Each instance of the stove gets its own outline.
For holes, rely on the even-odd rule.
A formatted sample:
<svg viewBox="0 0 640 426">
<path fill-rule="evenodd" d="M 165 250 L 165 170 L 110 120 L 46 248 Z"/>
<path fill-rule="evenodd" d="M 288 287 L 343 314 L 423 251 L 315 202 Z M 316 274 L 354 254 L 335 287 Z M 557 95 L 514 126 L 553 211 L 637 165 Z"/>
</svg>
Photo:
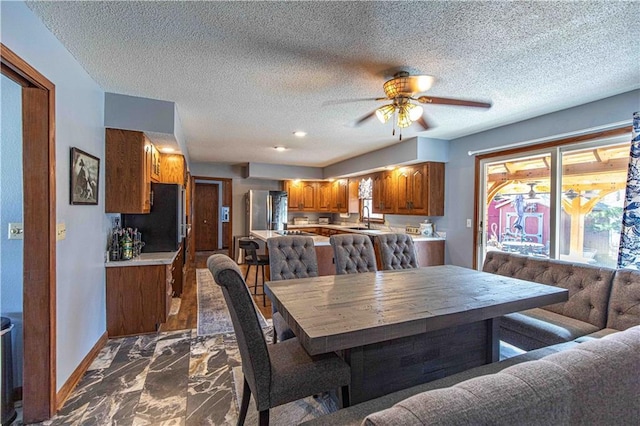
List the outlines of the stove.
<svg viewBox="0 0 640 426">
<path fill-rule="evenodd" d="M 298 236 L 316 236 L 317 234 L 309 232 L 298 230 L 284 230 L 282 231 L 277 231 L 276 233 L 280 235 L 287 236 L 293 235 Z"/>
</svg>

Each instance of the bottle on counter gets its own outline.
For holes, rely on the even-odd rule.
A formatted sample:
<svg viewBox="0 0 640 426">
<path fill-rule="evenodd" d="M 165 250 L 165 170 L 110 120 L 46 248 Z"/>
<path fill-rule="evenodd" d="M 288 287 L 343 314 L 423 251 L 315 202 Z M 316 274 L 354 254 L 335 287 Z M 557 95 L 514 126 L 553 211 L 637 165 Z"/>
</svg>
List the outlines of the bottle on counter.
<svg viewBox="0 0 640 426">
<path fill-rule="evenodd" d="M 125 260 L 129 260 L 133 258 L 133 241 L 131 235 L 130 229 L 126 229 L 123 236 L 122 240 L 122 258 Z"/>
</svg>

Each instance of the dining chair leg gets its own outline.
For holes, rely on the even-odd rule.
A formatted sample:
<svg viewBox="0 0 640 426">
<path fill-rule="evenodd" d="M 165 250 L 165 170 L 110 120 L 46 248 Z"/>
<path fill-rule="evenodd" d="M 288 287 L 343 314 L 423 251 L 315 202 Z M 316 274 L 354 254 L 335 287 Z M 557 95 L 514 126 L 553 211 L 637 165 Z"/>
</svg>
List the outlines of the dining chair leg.
<svg viewBox="0 0 640 426">
<path fill-rule="evenodd" d="M 268 426 L 269 424 L 269 410 L 264 410 L 259 412 L 259 425 L 262 426 Z"/>
<path fill-rule="evenodd" d="M 263 307 L 266 307 L 265 290 L 264 291 L 265 276 L 264 265 L 262 265 L 262 284 L 263 292 L 262 290 L 263 302 Z"/>
<path fill-rule="evenodd" d="M 342 408 L 348 408 L 350 405 L 350 400 L 349 387 L 350 386 L 346 385 L 341 387 L 342 404 Z"/>
<path fill-rule="evenodd" d="M 277 334 L 275 328 L 273 328 L 273 335 L 272 344 L 276 344 L 277 342 Z"/>
<path fill-rule="evenodd" d="M 250 270 L 251 264 L 250 266 L 248 263 L 247 268 L 244 279 L 246 283 L 246 281 Z"/>
<path fill-rule="evenodd" d="M 256 265 L 255 277 L 254 286 L 254 290 L 253 294 L 256 295 L 258 282 L 258 271 L 259 267 Z"/>
<path fill-rule="evenodd" d="M 246 379 L 244 379 L 243 391 L 241 404 L 240 411 L 238 419 L 237 426 L 243 426 L 246 416 L 250 400 L 251 393 L 250 388 Z"/>
</svg>

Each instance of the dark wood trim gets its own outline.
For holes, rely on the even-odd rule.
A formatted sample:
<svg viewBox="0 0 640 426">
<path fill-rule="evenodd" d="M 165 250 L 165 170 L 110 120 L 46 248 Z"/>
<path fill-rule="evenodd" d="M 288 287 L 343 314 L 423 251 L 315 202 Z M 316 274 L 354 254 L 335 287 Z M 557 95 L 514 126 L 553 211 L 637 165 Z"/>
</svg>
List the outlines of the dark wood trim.
<svg viewBox="0 0 640 426">
<path fill-rule="evenodd" d="M 84 358 L 61 387 L 57 394 L 57 409 L 61 409 L 64 404 L 75 388 L 77 384 L 86 372 L 99 353 L 106 344 L 108 339 L 107 331 L 101 336 L 93 347 Z"/>
<path fill-rule="evenodd" d="M 480 167 L 480 163 L 482 160 L 509 155 L 516 155 L 522 153 L 526 153 L 530 151 L 553 148 L 578 143 L 624 135 L 625 134 L 631 135 L 632 127 L 628 126 L 618 128 L 553 140 L 537 144 L 525 146 L 493 152 L 475 156 L 475 163 L 474 194 L 474 225 L 472 228 L 474 231 L 473 239 L 472 268 L 478 269 L 478 260 L 477 258 L 479 246 L 478 235 L 479 233 L 477 227 L 481 212 L 478 207 L 479 203 L 478 199 L 481 179 L 479 174 L 483 172 Z"/>
<path fill-rule="evenodd" d="M 228 249 L 228 255 L 232 257 L 233 245 L 233 183 L 233 179 L 229 178 L 208 177 L 200 176 L 192 176 L 193 182 L 194 183 L 193 188 L 194 194 L 197 180 L 219 181 L 223 183 L 223 191 L 225 186 L 224 183 L 229 183 L 229 187 L 231 192 L 229 196 L 232 201 L 230 206 L 229 217 L 229 229 L 227 241 L 226 241 Z M 219 204 L 222 205 L 222 200 L 223 199 L 219 200 Z M 192 223 L 196 223 L 193 220 Z M 194 246 L 195 244 L 195 238 L 194 241 Z M 195 217 L 195 211 L 194 214 Z"/>
<path fill-rule="evenodd" d="M 24 258 L 30 260 L 23 265 L 24 368 L 23 373 L 23 423 L 32 423 L 48 419 L 56 412 L 56 264 L 55 211 L 56 201 L 55 178 L 55 85 L 7 47 L 0 43 L 0 60 L 3 72 L 7 69 L 13 70 L 8 77 L 20 76 L 30 87 L 23 87 L 23 152 L 30 155 L 23 155 L 23 220 L 26 231 L 24 237 Z"/>
<path fill-rule="evenodd" d="M 631 125 L 618 128 L 575 136 L 548 141 L 537 144 L 524 146 L 478 155 L 476 157 L 477 159 L 482 160 L 489 158 L 528 152 L 534 150 L 538 150 L 566 145 L 600 139 L 618 136 L 626 134 L 631 135 L 632 129 Z"/>
<path fill-rule="evenodd" d="M 478 223 L 481 213 L 478 206 L 478 197 L 480 189 L 480 181 L 481 183 L 480 173 L 482 172 L 480 168 L 480 159 L 476 155 L 475 162 L 474 192 L 474 220 L 472 228 L 473 236 L 472 235 L 473 243 L 473 247 L 472 254 L 473 252 L 472 265 L 472 269 L 478 269 L 477 253 L 478 247 Z"/>
</svg>

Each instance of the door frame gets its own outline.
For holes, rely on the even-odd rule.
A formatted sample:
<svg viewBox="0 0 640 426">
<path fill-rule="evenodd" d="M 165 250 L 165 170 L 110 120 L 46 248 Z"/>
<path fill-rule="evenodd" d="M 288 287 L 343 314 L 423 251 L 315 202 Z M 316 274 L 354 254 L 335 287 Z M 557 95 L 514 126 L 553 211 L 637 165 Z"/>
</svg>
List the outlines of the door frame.
<svg viewBox="0 0 640 426">
<path fill-rule="evenodd" d="M 55 122 L 55 85 L 6 46 L 0 42 L 1 73 L 23 87 L 23 220 L 24 224 L 23 301 L 24 356 L 23 363 L 23 422 L 30 423 L 44 420 L 53 416 L 57 408 L 56 381 L 56 251 L 55 223 L 56 219 Z M 25 117 L 25 93 L 27 88 L 43 90 L 47 96 L 42 104 L 37 104 L 38 111 L 42 111 L 38 117 Z M 43 136 L 42 121 L 48 123 Z"/>
<path fill-rule="evenodd" d="M 223 198 L 218 200 L 218 210 L 223 203 L 225 186 L 229 185 L 228 186 L 230 194 L 229 193 L 229 198 L 231 202 L 229 206 L 230 209 L 229 214 L 229 230 L 226 243 L 227 243 L 229 256 L 231 257 L 233 247 L 232 243 L 233 239 L 233 180 L 230 178 L 206 177 L 204 176 L 192 176 L 194 184 L 194 195 L 195 193 L 195 188 L 198 180 L 213 181 L 218 181 L 223 184 L 222 188 Z M 220 215 L 218 215 L 218 221 L 220 221 Z"/>
</svg>

